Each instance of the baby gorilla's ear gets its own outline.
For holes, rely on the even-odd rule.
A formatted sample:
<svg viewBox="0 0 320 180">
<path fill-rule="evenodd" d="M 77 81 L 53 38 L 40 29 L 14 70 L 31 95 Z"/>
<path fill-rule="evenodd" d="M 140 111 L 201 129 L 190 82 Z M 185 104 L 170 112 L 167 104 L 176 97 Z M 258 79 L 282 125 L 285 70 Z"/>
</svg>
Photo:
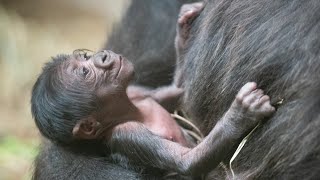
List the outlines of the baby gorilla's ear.
<svg viewBox="0 0 320 180">
<path fill-rule="evenodd" d="M 94 117 L 90 116 L 85 118 L 84 118 L 77 122 L 77 123 L 74 127 L 72 132 L 74 137 L 78 139 L 94 139 L 98 138 L 98 136 L 97 132 L 98 132 L 100 128 L 100 124 Z"/>
</svg>

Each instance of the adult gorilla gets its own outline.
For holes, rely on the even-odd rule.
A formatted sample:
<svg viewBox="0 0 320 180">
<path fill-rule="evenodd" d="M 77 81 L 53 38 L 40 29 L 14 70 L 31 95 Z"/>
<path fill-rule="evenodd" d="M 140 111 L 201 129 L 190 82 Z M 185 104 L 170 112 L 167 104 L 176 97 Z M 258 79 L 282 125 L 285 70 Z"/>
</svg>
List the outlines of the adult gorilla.
<svg viewBox="0 0 320 180">
<path fill-rule="evenodd" d="M 232 165 L 236 179 L 316 179 L 320 177 L 320 80 L 320 1 L 316 0 L 249 0 L 245 1 L 235 0 L 208 0 L 202 13 L 194 22 L 191 32 L 192 36 L 188 48 L 184 54 L 186 79 L 185 109 L 192 119 L 196 120 L 203 132 L 208 132 L 215 123 L 209 120 L 220 118 L 230 105 L 237 90 L 248 81 L 258 82 L 258 86 L 265 90 L 271 97 L 274 102 L 282 102 L 273 118 L 254 132 Z M 211 174 L 219 179 L 223 176 L 228 179 L 232 177 L 228 167 L 225 173 L 221 168 Z M 227 165 L 231 155 L 224 161 Z"/>
</svg>

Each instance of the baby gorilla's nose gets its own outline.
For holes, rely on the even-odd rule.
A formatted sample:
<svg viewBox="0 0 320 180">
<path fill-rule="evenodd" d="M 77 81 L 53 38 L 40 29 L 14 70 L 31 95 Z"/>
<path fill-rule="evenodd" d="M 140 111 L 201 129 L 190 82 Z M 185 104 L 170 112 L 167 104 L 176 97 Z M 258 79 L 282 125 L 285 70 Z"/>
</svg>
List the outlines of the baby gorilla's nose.
<svg viewBox="0 0 320 180">
<path fill-rule="evenodd" d="M 112 69 L 112 67 L 114 63 L 114 62 L 118 55 L 114 53 L 111 51 L 104 50 L 104 51 L 99 52 L 95 54 L 93 58 L 94 58 L 94 63 L 97 67 L 105 69 Z"/>
<path fill-rule="evenodd" d="M 104 56 L 103 54 L 102 61 L 104 63 L 108 56 L 107 55 L 106 53 Z"/>
</svg>

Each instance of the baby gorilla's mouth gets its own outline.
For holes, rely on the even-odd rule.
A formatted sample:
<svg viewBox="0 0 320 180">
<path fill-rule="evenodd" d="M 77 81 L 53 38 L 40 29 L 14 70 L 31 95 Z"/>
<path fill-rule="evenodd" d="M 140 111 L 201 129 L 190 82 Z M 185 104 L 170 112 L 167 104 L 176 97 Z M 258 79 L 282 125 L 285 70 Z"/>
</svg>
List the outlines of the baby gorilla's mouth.
<svg viewBox="0 0 320 180">
<path fill-rule="evenodd" d="M 115 77 L 116 79 L 120 73 L 122 66 L 122 59 L 123 61 L 122 56 L 119 56 L 119 66 L 118 71 Z"/>
</svg>

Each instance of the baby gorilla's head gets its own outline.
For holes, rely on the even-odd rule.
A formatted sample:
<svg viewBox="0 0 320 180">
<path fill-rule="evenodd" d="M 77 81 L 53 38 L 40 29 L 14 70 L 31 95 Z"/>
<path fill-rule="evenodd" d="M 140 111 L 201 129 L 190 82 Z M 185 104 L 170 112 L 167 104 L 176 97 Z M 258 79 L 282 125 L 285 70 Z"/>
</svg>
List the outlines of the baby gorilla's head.
<svg viewBox="0 0 320 180">
<path fill-rule="evenodd" d="M 75 53 L 71 55 L 58 55 L 45 65 L 33 88 L 31 102 L 31 110 L 37 126 L 42 134 L 46 137 L 56 142 L 63 143 L 69 143 L 74 141 L 75 133 L 79 135 L 79 128 L 90 131 L 92 127 L 98 125 L 99 118 L 103 113 L 100 112 L 101 109 L 105 110 L 115 102 L 117 98 L 120 98 L 125 95 L 125 91 L 129 83 L 133 76 L 133 67 L 131 63 L 121 56 L 110 51 L 102 51 L 88 57 L 86 53 Z M 92 133 L 97 133 L 95 127 Z M 89 123 L 89 127 L 85 125 Z"/>
</svg>

